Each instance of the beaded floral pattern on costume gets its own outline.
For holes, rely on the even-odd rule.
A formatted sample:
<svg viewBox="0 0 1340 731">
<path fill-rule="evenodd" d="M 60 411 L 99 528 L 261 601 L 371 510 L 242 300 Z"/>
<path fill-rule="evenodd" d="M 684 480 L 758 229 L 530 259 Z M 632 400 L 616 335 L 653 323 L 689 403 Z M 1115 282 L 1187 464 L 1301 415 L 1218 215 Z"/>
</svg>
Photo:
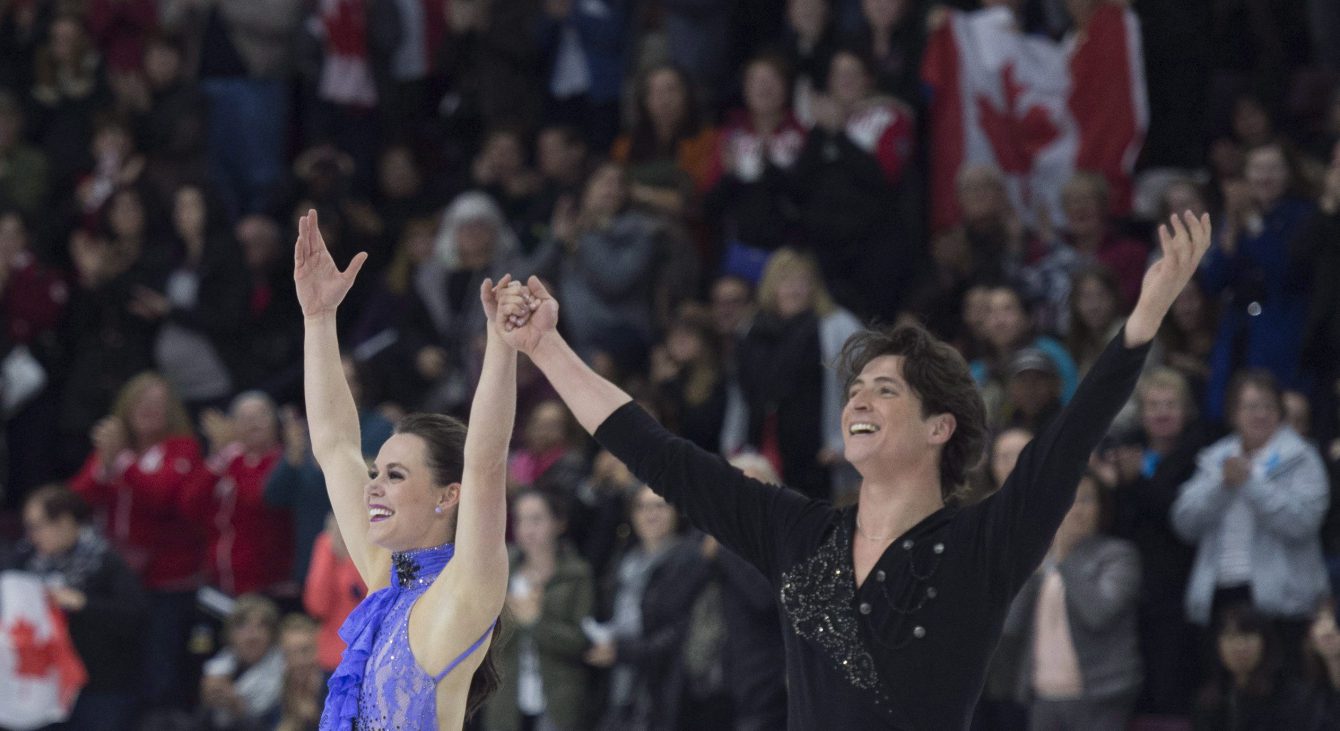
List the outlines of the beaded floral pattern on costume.
<svg viewBox="0 0 1340 731">
<path fill-rule="evenodd" d="M 882 687 L 873 659 L 860 635 L 856 614 L 851 608 L 857 592 L 851 562 L 851 532 L 845 521 L 840 521 L 815 553 L 782 574 L 781 600 L 788 619 L 797 635 L 818 645 L 853 686 L 860 689 L 882 694 Z"/>
</svg>

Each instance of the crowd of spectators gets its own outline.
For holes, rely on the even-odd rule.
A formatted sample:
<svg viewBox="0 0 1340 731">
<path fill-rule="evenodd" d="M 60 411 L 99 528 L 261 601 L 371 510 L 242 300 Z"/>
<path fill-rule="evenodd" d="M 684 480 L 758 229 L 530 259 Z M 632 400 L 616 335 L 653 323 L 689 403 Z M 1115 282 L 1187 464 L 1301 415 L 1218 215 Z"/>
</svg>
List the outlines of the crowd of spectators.
<svg viewBox="0 0 1340 731">
<path fill-rule="evenodd" d="M 342 646 L 336 629 L 366 592 L 333 523 L 302 415 L 302 325 L 287 252 L 297 213 L 317 208 L 326 242 L 340 266 L 361 250 L 370 257 L 341 312 L 340 334 L 369 457 L 404 413 L 426 410 L 467 417 L 487 324 L 474 294 L 485 277 L 538 275 L 553 285 L 569 342 L 676 432 L 758 476 L 837 503 L 853 501 L 859 478 L 842 459 L 842 387 L 829 364 L 862 323 L 918 319 L 961 350 L 982 390 L 994 432 L 991 457 L 953 499 L 988 500 L 1031 435 L 1045 429 L 1125 317 L 1156 248 L 1153 223 L 1173 210 L 1211 213 L 1216 242 L 1162 329 L 1137 394 L 1098 451 L 1048 558 L 1014 605 L 977 716 L 982 729 L 1120 727 L 1134 717 L 1210 729 L 1340 728 L 1340 641 L 1330 578 L 1340 574 L 1340 512 L 1328 510 L 1340 470 L 1340 13 L 1333 2 L 1134 0 L 1147 67 L 1150 124 L 1130 215 L 1113 216 L 1112 180 L 1082 169 L 1063 185 L 1054 219 L 1015 211 L 1001 170 L 974 163 L 957 172 L 958 222 L 932 231 L 927 214 L 928 107 L 919 64 L 938 9 L 913 0 L 0 0 L 0 364 L 6 564 L 45 574 L 90 675 L 69 728 L 313 729 Z M 692 528 L 582 433 L 538 371 L 523 360 L 510 473 L 512 574 L 499 656 L 504 684 L 473 725 L 485 729 L 782 729 L 785 691 L 774 601 L 753 569 Z M 982 0 L 1011 8 L 1021 30 L 1059 39 L 1104 0 Z"/>
</svg>

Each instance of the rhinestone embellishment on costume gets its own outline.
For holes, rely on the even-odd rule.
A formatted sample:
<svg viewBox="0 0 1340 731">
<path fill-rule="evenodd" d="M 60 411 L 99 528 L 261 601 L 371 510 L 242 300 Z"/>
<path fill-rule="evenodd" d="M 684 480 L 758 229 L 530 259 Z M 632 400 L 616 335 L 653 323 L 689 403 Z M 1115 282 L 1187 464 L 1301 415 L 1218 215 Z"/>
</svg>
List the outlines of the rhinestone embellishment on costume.
<svg viewBox="0 0 1340 731">
<path fill-rule="evenodd" d="M 397 579 L 400 586 L 408 586 L 412 584 L 417 577 L 419 568 L 417 563 L 405 553 L 397 552 L 392 557 Z"/>
<path fill-rule="evenodd" d="M 436 572 L 429 574 L 422 572 L 422 557 L 424 553 L 439 551 L 441 548 L 426 548 L 392 553 L 392 565 L 394 581 L 399 587 L 408 588 L 414 587 L 425 588 L 430 585 L 436 577 Z"/>
<path fill-rule="evenodd" d="M 781 600 L 788 619 L 797 635 L 819 646 L 853 687 L 883 694 L 873 659 L 860 637 L 856 615 L 852 610 L 856 586 L 850 565 L 850 528 L 840 522 L 815 553 L 782 575 Z"/>
</svg>

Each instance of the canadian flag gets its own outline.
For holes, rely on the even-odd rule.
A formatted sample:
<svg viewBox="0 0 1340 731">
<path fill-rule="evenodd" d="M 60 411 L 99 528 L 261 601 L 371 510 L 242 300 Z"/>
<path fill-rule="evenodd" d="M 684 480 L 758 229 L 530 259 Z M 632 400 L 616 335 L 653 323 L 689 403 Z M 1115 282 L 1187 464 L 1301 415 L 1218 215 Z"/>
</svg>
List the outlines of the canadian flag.
<svg viewBox="0 0 1340 731">
<path fill-rule="evenodd" d="M 79 691 L 87 681 L 86 671 L 73 646 L 63 614 L 49 598 L 40 576 L 25 572 L 7 571 L 0 574 L 0 727 L 22 731 L 64 721 L 68 716 Z"/>
<path fill-rule="evenodd" d="M 992 164 L 1004 172 L 1013 204 L 1027 223 L 1041 210 L 1060 221 L 1060 188 L 1076 169 L 1102 173 L 1112 188 L 1112 212 L 1119 215 L 1130 211 L 1131 175 L 1148 127 L 1148 108 L 1138 19 L 1125 5 L 1108 1 L 1099 5 L 1083 29 L 1060 42 L 1021 33 L 1010 10 L 1001 6 L 969 12 L 949 11 L 947 20 L 930 35 L 921 74 L 931 92 L 930 119 L 932 229 L 939 232 L 956 224 L 959 218 L 954 182 L 959 169 L 966 164 Z"/>
<path fill-rule="evenodd" d="M 323 99 L 340 105 L 369 108 L 377 104 L 377 94 L 369 59 L 366 15 L 367 7 L 365 0 L 319 0 L 318 34 L 325 40 L 325 57 L 318 85 L 319 96 Z"/>
</svg>

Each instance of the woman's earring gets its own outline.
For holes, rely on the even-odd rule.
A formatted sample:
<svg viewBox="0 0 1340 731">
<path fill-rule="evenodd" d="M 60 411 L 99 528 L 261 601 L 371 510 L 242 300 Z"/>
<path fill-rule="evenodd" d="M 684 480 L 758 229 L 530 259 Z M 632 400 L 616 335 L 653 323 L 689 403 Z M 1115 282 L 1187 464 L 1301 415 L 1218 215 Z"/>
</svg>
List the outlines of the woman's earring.
<svg viewBox="0 0 1340 731">
<path fill-rule="evenodd" d="M 441 505 L 437 505 L 434 510 L 436 514 L 442 514 L 443 510 Z"/>
</svg>

